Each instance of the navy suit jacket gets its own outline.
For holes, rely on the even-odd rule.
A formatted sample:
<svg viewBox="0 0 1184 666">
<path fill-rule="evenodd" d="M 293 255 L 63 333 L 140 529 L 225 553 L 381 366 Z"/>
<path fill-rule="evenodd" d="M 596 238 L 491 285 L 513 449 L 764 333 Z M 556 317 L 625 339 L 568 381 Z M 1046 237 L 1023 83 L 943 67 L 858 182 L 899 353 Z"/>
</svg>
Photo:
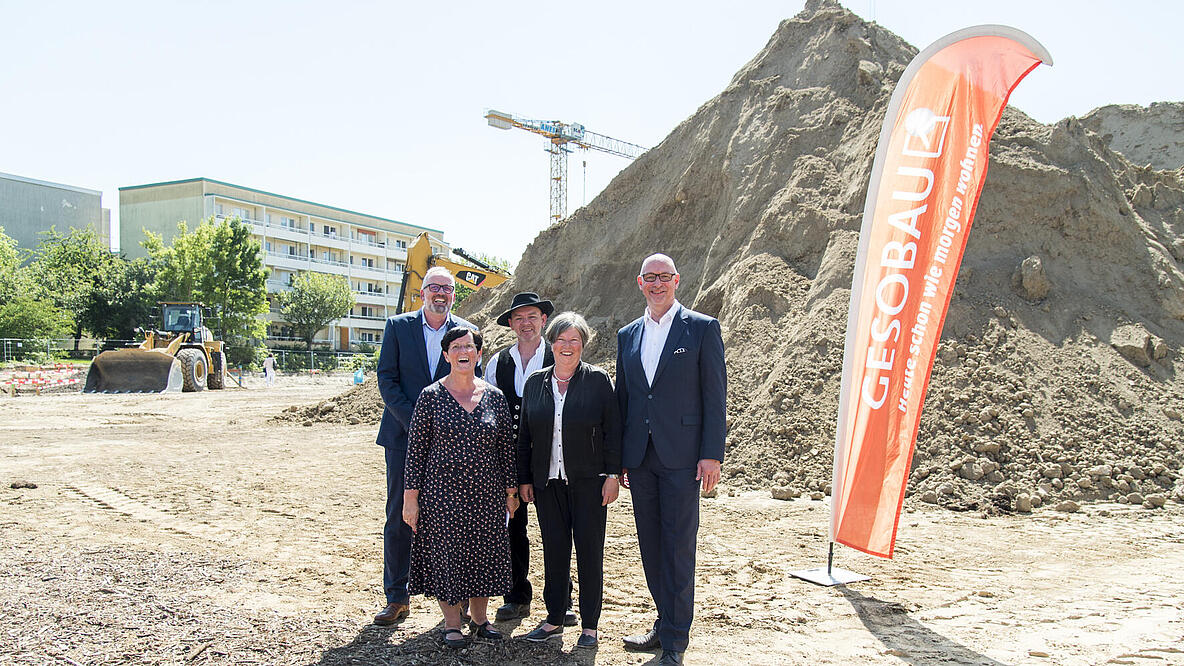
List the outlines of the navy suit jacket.
<svg viewBox="0 0 1184 666">
<path fill-rule="evenodd" d="M 694 467 L 701 458 L 723 461 L 726 429 L 726 369 L 720 323 L 715 319 L 680 306 L 674 318 L 656 370 L 653 385 L 648 384 L 641 360 L 641 345 L 644 328 L 642 317 L 619 330 L 616 372 L 616 388 L 623 424 L 622 467 L 631 468 L 641 465 L 650 435 L 661 464 L 670 469 Z"/>
<path fill-rule="evenodd" d="M 385 447 L 396 446 L 405 450 L 407 446 L 407 433 L 415 403 L 424 387 L 450 373 L 450 363 L 440 357 L 434 376 L 430 372 L 423 332 L 423 319 L 421 310 L 389 317 L 386 323 L 377 369 L 377 383 L 385 406 L 377 439 L 378 444 Z M 445 322 L 446 330 L 461 325 L 477 331 L 475 325 L 451 314 Z"/>
</svg>

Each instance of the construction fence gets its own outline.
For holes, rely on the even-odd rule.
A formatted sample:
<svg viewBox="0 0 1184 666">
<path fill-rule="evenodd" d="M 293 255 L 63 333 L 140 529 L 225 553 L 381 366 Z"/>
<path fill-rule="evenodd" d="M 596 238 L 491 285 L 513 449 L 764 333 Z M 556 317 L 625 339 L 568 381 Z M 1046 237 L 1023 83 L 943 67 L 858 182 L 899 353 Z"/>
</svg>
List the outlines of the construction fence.
<svg viewBox="0 0 1184 666">
<path fill-rule="evenodd" d="M 277 369 L 282 372 L 314 371 L 319 372 L 366 370 L 375 369 L 374 353 L 342 352 L 327 350 L 300 350 L 264 347 L 252 348 L 227 346 L 227 355 L 231 358 L 254 358 L 253 362 L 240 364 L 232 362 L 231 367 L 245 371 L 259 371 L 263 360 L 269 353 L 275 356 Z M 27 339 L 0 338 L 0 364 L 18 362 L 40 364 L 50 364 L 65 358 L 88 359 L 105 350 L 133 346 L 139 343 L 129 340 L 105 340 L 89 338 Z"/>
</svg>

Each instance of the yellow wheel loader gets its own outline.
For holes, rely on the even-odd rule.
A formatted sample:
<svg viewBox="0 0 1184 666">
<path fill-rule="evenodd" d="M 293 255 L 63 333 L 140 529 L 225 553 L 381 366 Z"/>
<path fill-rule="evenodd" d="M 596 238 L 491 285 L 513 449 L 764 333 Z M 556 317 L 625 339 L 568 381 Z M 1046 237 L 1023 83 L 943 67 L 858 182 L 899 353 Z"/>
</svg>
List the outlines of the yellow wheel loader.
<svg viewBox="0 0 1184 666">
<path fill-rule="evenodd" d="M 225 354 L 222 341 L 216 340 L 202 320 L 204 308 L 200 303 L 184 302 L 162 302 L 159 329 L 150 329 L 144 332 L 145 340 L 137 346 L 102 352 L 92 362 L 83 391 L 87 393 L 152 393 L 182 391 L 188 392 L 224 388 L 226 367 Z"/>
</svg>

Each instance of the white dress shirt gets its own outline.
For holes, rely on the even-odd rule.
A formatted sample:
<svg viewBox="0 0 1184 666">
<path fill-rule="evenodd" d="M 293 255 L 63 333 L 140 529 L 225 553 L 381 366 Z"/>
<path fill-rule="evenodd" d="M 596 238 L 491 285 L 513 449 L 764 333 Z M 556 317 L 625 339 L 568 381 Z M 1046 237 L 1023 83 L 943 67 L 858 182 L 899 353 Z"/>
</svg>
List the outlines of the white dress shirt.
<svg viewBox="0 0 1184 666">
<path fill-rule="evenodd" d="M 670 331 L 675 314 L 681 307 L 680 303 L 676 300 L 663 316 L 658 321 L 654 320 L 647 306 L 643 319 L 644 323 L 640 355 L 641 360 L 648 384 L 652 386 L 657 367 L 664 347 Z"/>
<path fill-rule="evenodd" d="M 540 340 L 539 345 L 527 364 L 523 367 L 521 356 L 517 344 L 512 345 L 509 349 L 498 353 L 491 359 L 485 369 L 485 381 L 492 385 L 497 386 L 496 372 L 500 354 L 508 352 L 514 362 L 515 371 L 514 378 L 515 391 L 518 398 L 522 396 L 526 379 L 533 372 L 542 369 L 545 351 L 543 346 L 545 342 Z"/>
<path fill-rule="evenodd" d="M 444 336 L 448 329 L 448 323 L 450 315 L 446 317 L 445 321 L 438 329 L 434 329 L 428 324 L 426 315 L 421 311 L 421 318 L 423 322 L 423 332 L 425 343 L 425 348 L 427 359 L 429 364 L 430 376 L 434 378 L 439 360 L 440 360 L 442 351 L 441 344 Z"/>
<path fill-rule="evenodd" d="M 567 480 L 563 458 L 562 435 L 562 415 L 564 407 L 565 394 L 560 393 L 558 380 L 552 374 L 551 386 L 555 407 L 550 464 L 548 475 L 548 480 L 554 479 Z"/>
</svg>

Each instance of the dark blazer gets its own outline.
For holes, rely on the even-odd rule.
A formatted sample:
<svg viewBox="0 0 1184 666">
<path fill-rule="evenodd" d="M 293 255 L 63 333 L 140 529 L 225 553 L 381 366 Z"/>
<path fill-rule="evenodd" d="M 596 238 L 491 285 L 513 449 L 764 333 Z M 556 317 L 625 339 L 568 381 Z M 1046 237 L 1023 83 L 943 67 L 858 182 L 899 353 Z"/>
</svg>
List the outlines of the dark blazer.
<svg viewBox="0 0 1184 666">
<path fill-rule="evenodd" d="M 621 474 L 621 434 L 617 403 L 610 378 L 602 368 L 581 362 L 571 380 L 566 394 L 562 420 L 563 431 L 562 442 L 565 472 L 569 480 L 593 477 L 603 474 Z M 555 366 L 549 366 L 531 374 L 525 383 L 522 406 L 523 426 L 519 429 L 518 456 L 519 483 L 546 483 L 550 467 L 553 438 L 555 404 L 551 386 Z"/>
<path fill-rule="evenodd" d="M 647 382 L 640 355 L 644 324 L 643 318 L 639 318 L 618 331 L 618 353 L 616 369 L 616 388 L 623 426 L 622 445 L 622 464 L 626 469 L 641 465 L 651 434 L 656 454 L 664 466 L 676 469 L 694 467 L 702 458 L 723 461 L 726 429 L 726 371 L 721 330 L 718 320 L 678 305 L 655 374 L 653 386 Z"/>
<path fill-rule="evenodd" d="M 408 428 L 415 403 L 421 391 L 434 381 L 446 376 L 450 371 L 450 364 L 442 357 L 438 362 L 435 375 L 431 375 L 423 335 L 423 319 L 421 310 L 389 317 L 386 324 L 377 367 L 378 388 L 385 404 L 377 439 L 378 444 L 385 447 L 394 446 L 406 449 Z M 446 330 L 461 325 L 477 331 L 475 325 L 450 314 L 445 323 Z"/>
</svg>

